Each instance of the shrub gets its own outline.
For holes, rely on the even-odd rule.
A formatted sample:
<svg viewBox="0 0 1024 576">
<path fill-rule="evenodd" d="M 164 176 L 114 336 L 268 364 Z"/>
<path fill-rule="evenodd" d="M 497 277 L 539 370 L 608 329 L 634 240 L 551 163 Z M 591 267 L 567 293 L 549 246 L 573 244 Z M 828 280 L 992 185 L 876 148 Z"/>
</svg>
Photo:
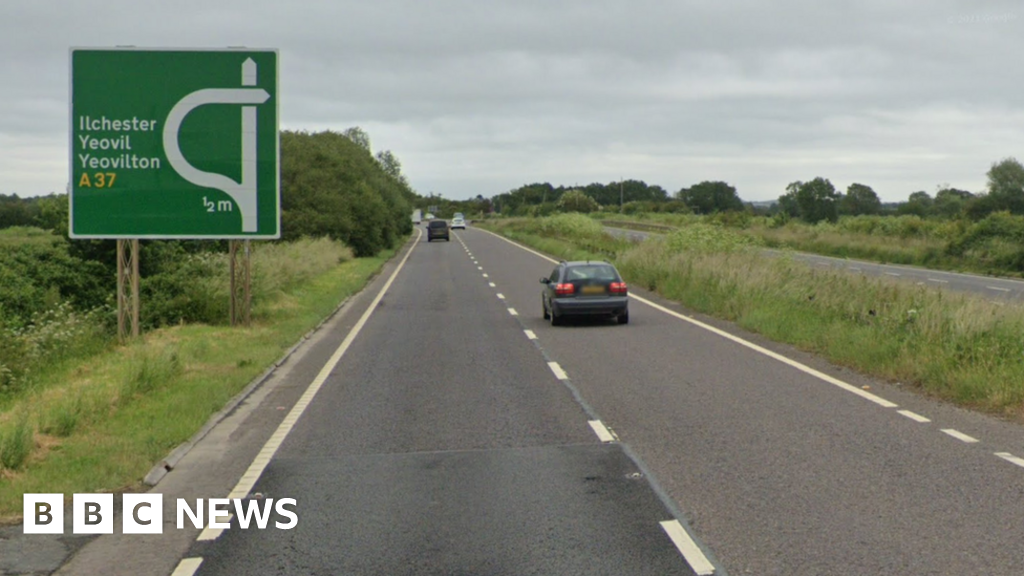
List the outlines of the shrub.
<svg viewBox="0 0 1024 576">
<path fill-rule="evenodd" d="M 665 240 L 668 248 L 674 252 L 734 252 L 763 244 L 758 239 L 742 234 L 724 227 L 705 224 L 695 224 L 678 229 L 667 235 Z"/>
<path fill-rule="evenodd" d="M 0 430 L 0 468 L 11 470 L 16 470 L 22 466 L 31 453 L 34 443 L 34 432 L 26 412 L 19 415 L 4 428 Z"/>
</svg>

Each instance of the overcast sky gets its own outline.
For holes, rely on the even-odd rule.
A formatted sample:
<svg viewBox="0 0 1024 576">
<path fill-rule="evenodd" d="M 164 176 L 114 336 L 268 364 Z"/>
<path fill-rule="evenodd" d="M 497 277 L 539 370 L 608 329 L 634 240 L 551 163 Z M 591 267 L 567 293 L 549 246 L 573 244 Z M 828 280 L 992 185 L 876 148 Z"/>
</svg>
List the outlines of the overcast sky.
<svg viewBox="0 0 1024 576">
<path fill-rule="evenodd" d="M 983 191 L 991 164 L 1010 155 L 1024 160 L 1024 10 L 1019 2 L 953 1 L 862 1 L 847 3 L 792 0 L 768 2 L 489 0 L 196 0 L 152 2 L 141 0 L 2 0 L 0 16 L 0 192 L 31 196 L 64 191 L 68 178 L 68 47 L 255 47 L 280 49 L 282 129 L 339 130 L 358 125 L 370 134 L 373 150 L 391 149 L 415 190 L 455 198 L 495 195 L 534 181 L 565 185 L 640 179 L 673 192 L 704 180 L 725 180 L 746 200 L 776 199 L 790 181 L 826 177 L 842 192 L 854 181 L 872 186 L 884 201 L 900 201 L 919 189 L 933 194 L 941 183 L 976 192 Z"/>
</svg>

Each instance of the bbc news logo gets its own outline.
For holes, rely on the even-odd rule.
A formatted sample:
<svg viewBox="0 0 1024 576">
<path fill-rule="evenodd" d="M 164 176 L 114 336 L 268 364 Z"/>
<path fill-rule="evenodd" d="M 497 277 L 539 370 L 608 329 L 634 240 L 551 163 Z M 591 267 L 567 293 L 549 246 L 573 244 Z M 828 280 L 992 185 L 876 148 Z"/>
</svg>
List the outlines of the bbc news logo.
<svg viewBox="0 0 1024 576">
<path fill-rule="evenodd" d="M 295 528 L 299 520 L 295 510 L 296 500 L 291 498 L 274 499 L 270 498 L 250 499 L 224 498 L 196 499 L 194 506 L 185 499 L 179 497 L 176 501 L 176 529 L 194 528 L 230 529 L 232 516 L 236 519 L 239 528 L 247 529 L 253 526 L 261 530 L 272 526 L 277 529 L 288 530 Z M 72 534 L 114 534 L 115 507 L 113 494 L 74 494 L 72 501 Z M 123 494 L 122 499 L 121 534 L 162 534 L 164 529 L 163 514 L 163 494 Z M 64 493 L 48 494 L 23 494 L 24 534 L 64 534 Z"/>
</svg>

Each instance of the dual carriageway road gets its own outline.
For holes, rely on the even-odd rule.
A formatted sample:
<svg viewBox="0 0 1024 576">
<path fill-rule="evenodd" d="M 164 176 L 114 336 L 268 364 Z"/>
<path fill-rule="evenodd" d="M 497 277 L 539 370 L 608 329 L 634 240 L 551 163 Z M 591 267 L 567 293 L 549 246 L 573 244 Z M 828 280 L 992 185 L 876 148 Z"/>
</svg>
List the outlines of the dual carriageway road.
<svg viewBox="0 0 1024 576">
<path fill-rule="evenodd" d="M 293 530 L 227 530 L 211 539 L 179 545 L 179 574 L 609 574 L 904 575 L 1024 575 L 1024 428 L 934 401 L 891 384 L 875 381 L 713 319 L 694 317 L 673 303 L 631 288 L 630 325 L 585 320 L 554 328 L 541 318 L 539 278 L 551 272 L 550 259 L 480 229 L 453 232 L 451 243 L 418 239 L 328 327 L 324 352 L 297 359 L 292 380 L 253 403 L 239 430 L 266 430 L 260 440 L 232 452 L 253 455 L 282 419 L 273 415 L 285 397 L 294 401 L 319 369 L 322 385 L 266 461 L 250 491 L 298 499 L 299 526 Z M 327 369 L 320 366 L 347 334 L 347 347 Z M 245 465 L 225 466 L 236 481 Z"/>
</svg>

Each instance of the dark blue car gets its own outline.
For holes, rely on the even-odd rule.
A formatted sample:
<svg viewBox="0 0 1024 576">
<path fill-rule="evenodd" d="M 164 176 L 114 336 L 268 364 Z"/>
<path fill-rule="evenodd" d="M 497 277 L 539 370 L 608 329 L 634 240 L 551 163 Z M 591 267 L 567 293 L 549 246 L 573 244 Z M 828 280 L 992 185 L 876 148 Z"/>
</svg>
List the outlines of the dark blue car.
<svg viewBox="0 0 1024 576">
<path fill-rule="evenodd" d="M 627 286 L 615 268 L 607 262 L 562 262 L 558 264 L 549 277 L 541 278 L 540 282 L 545 285 L 542 294 L 543 317 L 550 320 L 552 325 L 559 325 L 564 317 L 573 316 L 608 316 L 616 319 L 621 324 L 629 323 Z"/>
</svg>

